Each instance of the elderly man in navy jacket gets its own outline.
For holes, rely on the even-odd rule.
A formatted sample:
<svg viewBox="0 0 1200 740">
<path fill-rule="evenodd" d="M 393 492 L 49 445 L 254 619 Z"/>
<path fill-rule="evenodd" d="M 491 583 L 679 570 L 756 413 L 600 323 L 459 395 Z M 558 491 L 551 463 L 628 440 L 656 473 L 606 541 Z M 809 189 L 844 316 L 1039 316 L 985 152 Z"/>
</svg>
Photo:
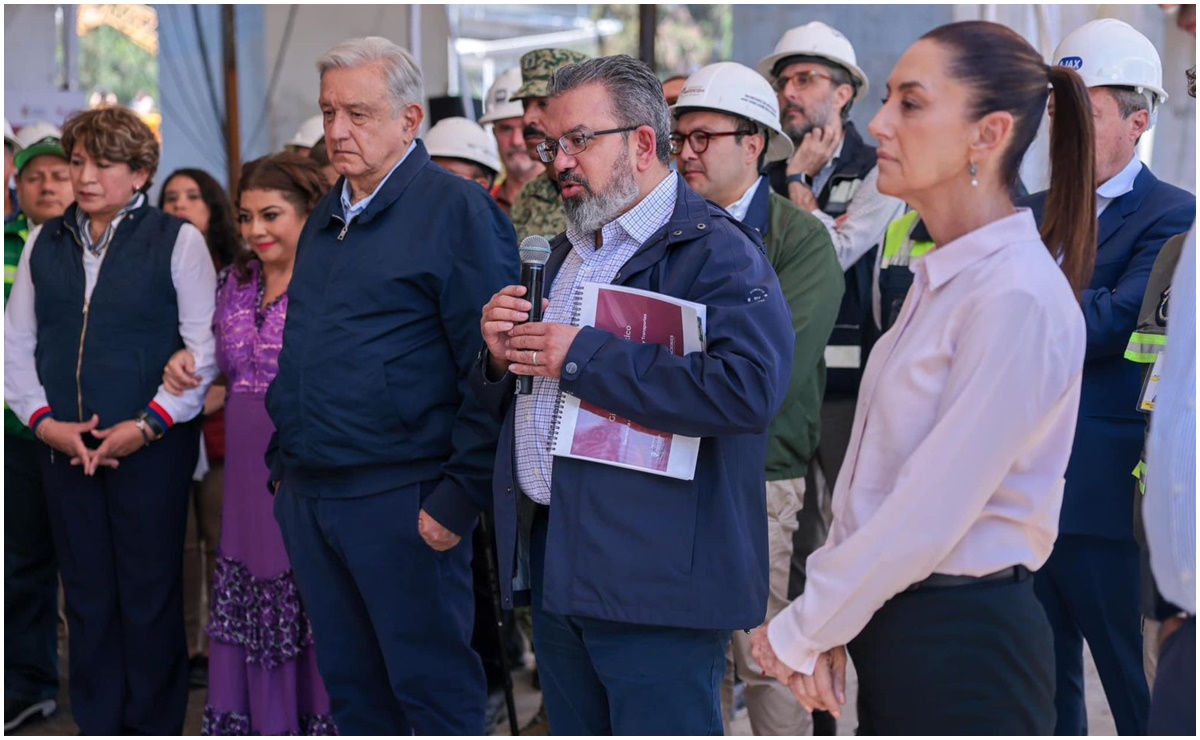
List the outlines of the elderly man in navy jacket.
<svg viewBox="0 0 1200 740">
<path fill-rule="evenodd" d="M 473 617 L 470 537 L 478 512 L 486 506 L 498 425 L 476 404 L 467 383 L 477 344 L 480 309 L 496 289 L 517 279 L 515 236 L 507 219 L 484 190 L 434 165 L 417 134 L 424 115 L 421 75 L 410 54 L 385 39 L 375 37 L 341 42 L 317 61 L 321 76 L 320 101 L 332 164 L 343 177 L 309 217 L 299 242 L 278 375 L 267 396 L 268 409 L 278 431 L 268 451 L 276 514 L 313 629 L 318 660 L 339 729 L 345 734 L 483 734 L 486 693 L 482 665 L 470 646 Z"/>
<path fill-rule="evenodd" d="M 765 615 L 768 581 L 767 526 L 763 472 L 769 423 L 781 404 L 789 381 L 794 338 L 788 306 L 756 234 L 702 199 L 668 168 L 669 116 L 660 85 L 646 64 L 620 55 L 562 67 L 551 80 L 546 141 L 538 148 L 543 160 L 555 162 L 570 229 L 555 239 L 547 269 L 547 309 L 542 322 L 521 324 L 530 306 L 520 285 L 501 290 L 485 307 L 481 327 L 487 346 L 471 376 L 477 395 L 503 422 L 493 487 L 503 604 L 531 600 L 534 640 L 550 727 L 560 734 L 721 734 L 720 691 L 730 630 L 756 628 Z M 683 480 L 549 453 L 551 440 L 566 393 L 660 432 L 701 438 L 694 479 Z M 579 324 L 577 308 L 584 282 L 613 283 L 681 298 L 707 305 L 706 348 L 683 356 Z M 519 375 L 533 376 L 532 395 L 512 396 Z"/>
<path fill-rule="evenodd" d="M 1133 531 L 1134 485 L 1131 473 L 1139 460 L 1145 429 L 1144 415 L 1137 406 L 1142 382 L 1139 366 L 1122 358 L 1130 334 L 1136 329 L 1139 310 L 1156 257 L 1167 239 L 1190 228 L 1195 216 L 1195 197 L 1158 179 L 1136 156 L 1135 143 L 1150 127 L 1154 110 L 1165 100 L 1157 52 L 1145 37 L 1121 21 L 1105 19 L 1087 24 L 1068 35 L 1055 51 L 1055 63 L 1075 68 L 1089 88 L 1095 119 L 1098 241 L 1094 276 L 1082 299 L 1088 338 L 1078 423 L 1066 480 L 1058 537 L 1051 557 L 1035 578 L 1035 588 L 1053 628 L 1056 657 L 1057 735 L 1087 735 L 1082 656 L 1084 639 L 1089 643 L 1119 734 L 1145 734 L 1150 696 L 1142 667 L 1139 554 Z M 1025 199 L 1040 223 L 1045 218 L 1046 194 L 1040 193 Z"/>
</svg>

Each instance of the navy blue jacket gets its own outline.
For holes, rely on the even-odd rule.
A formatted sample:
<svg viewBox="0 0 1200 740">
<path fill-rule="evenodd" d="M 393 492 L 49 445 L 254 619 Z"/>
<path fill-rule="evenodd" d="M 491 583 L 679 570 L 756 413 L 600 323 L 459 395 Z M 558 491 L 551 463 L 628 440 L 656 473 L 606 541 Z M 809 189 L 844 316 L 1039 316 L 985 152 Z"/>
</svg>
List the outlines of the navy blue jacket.
<svg viewBox="0 0 1200 740">
<path fill-rule="evenodd" d="M 1132 191 L 1112 201 L 1099 218 L 1096 266 L 1090 286 L 1081 294 L 1087 329 L 1087 342 L 1078 421 L 1069 465 L 1060 522 L 1060 533 L 1093 535 L 1118 540 L 1133 540 L 1133 497 L 1135 486 L 1131 473 L 1139 460 L 1144 438 L 1145 415 L 1136 408 L 1141 389 L 1141 367 L 1122 358 L 1131 333 L 1136 330 L 1139 311 L 1155 259 L 1167 239 L 1190 228 L 1195 218 L 1195 198 L 1190 193 L 1158 180 L 1144 165 Z M 1046 192 L 1023 199 L 1018 205 L 1031 207 L 1040 226 L 1043 220 Z"/>
<path fill-rule="evenodd" d="M 42 229 L 28 266 L 36 289 L 37 345 L 35 353 L 38 374 L 56 419 L 63 421 L 83 421 L 98 414 L 100 429 L 134 418 L 156 395 L 164 367 L 174 352 L 184 346 L 179 330 L 178 303 L 171 272 L 172 255 L 183 220 L 146 205 L 129 213 L 120 223 L 102 263 L 90 301 L 84 312 L 85 275 L 77 205 L 71 204 L 62 217 L 49 220 Z"/>
<path fill-rule="evenodd" d="M 640 624 L 711 629 L 753 628 L 765 617 L 768 582 L 767 523 L 764 470 L 768 425 L 782 404 L 790 375 L 794 337 L 789 308 L 756 234 L 690 190 L 680 177 L 675 210 L 667 225 L 646 241 L 615 277 L 614 284 L 654 291 L 708 305 L 707 351 L 680 357 L 587 326 L 579 332 L 566 357 L 560 389 L 639 423 L 664 431 L 702 438 L 695 479 L 684 481 L 576 459 L 553 457 L 552 499 L 545 561 L 543 607 L 552 612 Z M 503 420 L 493 490 L 503 607 L 509 608 L 523 600 L 525 566 L 517 556 L 519 490 L 514 473 L 513 375 L 490 384 L 485 378 L 486 349 L 472 373 L 473 386 L 485 406 Z M 546 293 L 571 248 L 564 235 L 557 238 L 547 268 Z"/>
<path fill-rule="evenodd" d="M 433 518 L 457 534 L 467 533 L 488 501 L 497 425 L 477 404 L 467 380 L 478 346 L 481 308 L 497 290 L 520 279 L 515 237 L 511 224 L 484 189 L 433 164 L 419 139 L 415 148 L 387 180 L 366 209 L 346 226 L 340 201 L 340 184 L 318 204 L 301 233 L 292 280 L 278 374 L 267 395 L 267 407 L 278 431 L 266 453 L 272 481 L 295 481 L 297 494 L 328 498 L 365 496 L 419 482 L 439 480 L 437 487 L 421 505 Z"/>
</svg>

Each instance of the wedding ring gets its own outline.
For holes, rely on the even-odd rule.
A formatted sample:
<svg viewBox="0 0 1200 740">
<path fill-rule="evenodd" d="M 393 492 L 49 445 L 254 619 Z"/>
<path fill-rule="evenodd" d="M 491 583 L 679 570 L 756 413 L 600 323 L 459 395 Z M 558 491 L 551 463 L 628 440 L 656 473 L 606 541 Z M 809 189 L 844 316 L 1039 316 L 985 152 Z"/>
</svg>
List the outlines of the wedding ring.
<svg viewBox="0 0 1200 740">
<path fill-rule="evenodd" d="M 538 351 L 533 351 L 532 356 L 532 365 L 534 366 L 538 366 Z"/>
</svg>

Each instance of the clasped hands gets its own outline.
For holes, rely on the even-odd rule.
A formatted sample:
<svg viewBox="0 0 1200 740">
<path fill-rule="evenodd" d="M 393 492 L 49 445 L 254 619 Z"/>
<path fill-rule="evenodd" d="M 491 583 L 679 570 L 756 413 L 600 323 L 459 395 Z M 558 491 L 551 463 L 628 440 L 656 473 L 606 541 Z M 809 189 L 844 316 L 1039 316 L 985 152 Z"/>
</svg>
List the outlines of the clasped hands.
<svg viewBox="0 0 1200 740">
<path fill-rule="evenodd" d="M 121 460 L 145 445 L 145 439 L 133 420 L 128 420 L 104 429 L 99 429 L 99 417 L 94 414 L 87 422 L 63 422 L 48 418 L 38 426 L 37 435 L 39 439 L 52 448 L 69 456 L 72 465 L 83 467 L 85 475 L 93 476 L 100 467 L 118 468 Z M 89 434 L 102 441 L 98 448 L 90 450 L 84 442 L 83 435 Z"/>
<path fill-rule="evenodd" d="M 482 308 L 481 331 L 489 352 L 489 372 L 495 378 L 507 372 L 520 375 L 560 378 L 567 353 L 581 328 L 553 322 L 520 323 L 527 321 L 532 304 L 523 298 L 526 292 L 525 286 L 515 285 L 503 288 Z M 543 310 L 550 302 L 542 298 Z"/>
<path fill-rule="evenodd" d="M 841 717 L 841 708 L 845 703 L 845 679 L 847 656 L 845 646 L 838 646 L 821 654 L 818 658 L 812 675 L 806 675 L 793 670 L 778 658 L 769 642 L 767 627 L 764 623 L 751 637 L 752 656 L 765 675 L 771 676 L 788 687 L 801 705 L 808 711 L 823 710 L 837 718 Z"/>
</svg>

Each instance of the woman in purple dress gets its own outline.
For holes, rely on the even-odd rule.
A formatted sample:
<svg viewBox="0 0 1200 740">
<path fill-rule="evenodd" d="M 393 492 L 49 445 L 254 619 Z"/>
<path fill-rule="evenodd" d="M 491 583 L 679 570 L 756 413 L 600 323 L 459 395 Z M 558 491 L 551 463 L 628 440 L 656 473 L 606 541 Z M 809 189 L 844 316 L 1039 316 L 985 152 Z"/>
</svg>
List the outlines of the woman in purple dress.
<svg viewBox="0 0 1200 740">
<path fill-rule="evenodd" d="M 237 735 L 336 734 L 327 694 L 317 670 L 311 627 L 303 609 L 266 486 L 265 449 L 274 430 L 265 407 L 265 392 L 276 374 L 287 307 L 287 293 L 299 237 L 307 216 L 329 187 L 319 169 L 311 160 L 286 152 L 246 164 L 239 187 L 238 219 L 247 249 L 220 275 L 213 326 L 219 365 L 228 380 L 226 473 L 221 532 L 208 630 L 210 638 L 209 693 L 201 730 L 204 735 Z M 184 390 L 192 384 L 190 355 L 183 351 L 172 358 L 163 376 L 168 389 Z"/>
</svg>

